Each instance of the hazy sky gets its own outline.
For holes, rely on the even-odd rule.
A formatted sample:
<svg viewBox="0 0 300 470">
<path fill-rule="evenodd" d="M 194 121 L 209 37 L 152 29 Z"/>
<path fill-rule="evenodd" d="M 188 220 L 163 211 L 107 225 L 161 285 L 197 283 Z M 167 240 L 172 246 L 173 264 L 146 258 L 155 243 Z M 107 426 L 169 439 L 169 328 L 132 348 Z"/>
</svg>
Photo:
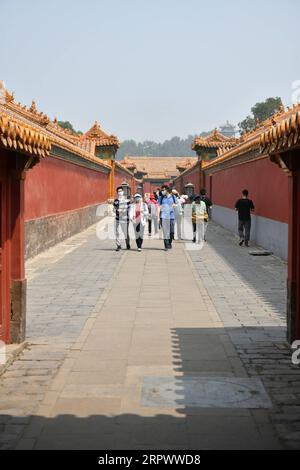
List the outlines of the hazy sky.
<svg viewBox="0 0 300 470">
<path fill-rule="evenodd" d="M 252 105 L 270 96 L 281 96 L 287 105 L 291 102 L 292 82 L 300 79 L 299 27 L 300 0 L 216 0 L 212 1 L 190 0 L 0 0 L 0 76 L 9 90 L 14 91 L 16 100 L 28 105 L 34 97 L 39 109 L 54 118 L 71 121 L 76 129 L 87 130 L 97 118 L 104 129 L 122 139 L 153 140 L 161 141 L 176 135 L 183 137 L 216 127 L 228 120 L 235 124 L 248 114 Z"/>
</svg>

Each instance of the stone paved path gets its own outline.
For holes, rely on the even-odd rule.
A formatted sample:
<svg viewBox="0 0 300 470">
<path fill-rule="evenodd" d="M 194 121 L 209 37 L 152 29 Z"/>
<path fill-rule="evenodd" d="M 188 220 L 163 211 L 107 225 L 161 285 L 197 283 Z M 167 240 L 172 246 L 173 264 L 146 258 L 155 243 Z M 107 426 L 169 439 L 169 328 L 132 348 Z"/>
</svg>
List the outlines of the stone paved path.
<svg viewBox="0 0 300 470">
<path fill-rule="evenodd" d="M 286 344 L 286 263 L 276 257 L 270 256 L 265 257 L 249 256 L 249 251 L 255 251 L 255 247 L 249 249 L 237 247 L 237 238 L 220 227 L 213 225 L 207 234 L 209 242 L 202 252 L 190 252 L 193 263 L 222 321 L 239 357 L 245 368 L 249 377 L 256 377 L 261 379 L 273 403 L 272 409 L 268 413 L 268 418 L 273 425 L 285 448 L 300 449 L 300 367 L 291 364 L 291 351 Z"/>
<path fill-rule="evenodd" d="M 300 448 L 300 368 L 291 364 L 290 352 L 285 343 L 285 323 L 284 314 L 286 265 L 275 257 L 251 258 L 246 249 L 237 247 L 233 236 L 219 227 L 211 226 L 204 249 L 200 251 L 186 251 L 185 243 L 176 242 L 172 251 L 164 253 L 161 241 L 147 241 L 142 254 L 135 251 L 116 253 L 110 250 L 110 242 L 97 241 L 93 228 L 69 240 L 29 262 L 29 347 L 2 376 L 0 392 L 2 448 L 63 449 L 67 448 L 126 449 L 211 449 L 220 448 L 263 449 Z"/>
<path fill-rule="evenodd" d="M 20 356 L 0 378 L 0 449 L 11 448 L 19 437 L 42 401 L 54 376 L 62 365 L 67 354 L 78 337 L 87 321 L 92 315 L 96 301 L 104 290 L 112 276 L 120 259 L 120 255 L 111 250 L 111 242 L 105 241 L 99 242 L 95 235 L 95 226 L 81 233 L 68 239 L 27 262 L 26 268 L 28 281 L 27 300 L 27 341 L 28 345 Z"/>
</svg>

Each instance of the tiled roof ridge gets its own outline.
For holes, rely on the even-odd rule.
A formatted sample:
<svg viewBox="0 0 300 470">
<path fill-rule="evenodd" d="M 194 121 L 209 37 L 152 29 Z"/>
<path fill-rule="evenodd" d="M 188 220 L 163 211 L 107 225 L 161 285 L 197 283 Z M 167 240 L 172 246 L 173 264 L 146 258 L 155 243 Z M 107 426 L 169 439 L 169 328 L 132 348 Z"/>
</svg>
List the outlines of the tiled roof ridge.
<svg viewBox="0 0 300 470">
<path fill-rule="evenodd" d="M 222 162 L 245 153 L 251 150 L 262 148 L 262 143 L 263 135 L 267 135 L 270 131 L 280 123 L 290 121 L 291 117 L 299 113 L 300 111 L 300 103 L 298 103 L 286 108 L 282 105 L 278 111 L 269 118 L 262 122 L 257 122 L 255 129 L 243 134 L 239 139 L 238 143 L 233 147 L 227 148 L 225 147 L 218 149 L 216 158 L 208 162 L 203 162 L 203 168 L 210 168 Z"/>
<path fill-rule="evenodd" d="M 52 122 L 47 114 L 38 111 L 37 106 L 35 100 L 32 100 L 30 107 L 23 105 L 19 102 L 15 102 L 13 93 L 9 93 L 6 89 L 5 94 L 5 101 L 4 105 L 10 110 L 24 117 L 25 119 L 44 127 L 49 127 L 53 132 L 58 134 L 70 141 L 78 140 L 78 136 L 69 130 L 63 128 L 59 125 L 56 116 Z"/>
<path fill-rule="evenodd" d="M 300 102 L 288 109 L 288 112 L 282 115 L 281 119 L 272 121 L 269 127 L 260 134 L 260 153 L 273 153 L 282 150 L 287 149 L 300 144 Z"/>
<path fill-rule="evenodd" d="M 104 145 L 114 145 L 118 147 L 120 146 L 119 140 L 118 139 L 115 135 L 111 134 L 111 135 L 107 134 L 100 126 L 98 121 L 96 119 L 93 125 L 80 139 L 83 140 L 91 140 L 95 141 L 96 145 L 97 143 L 101 143 Z"/>
<path fill-rule="evenodd" d="M 183 160 L 176 165 L 176 167 L 179 171 L 181 170 L 185 170 L 191 167 L 195 164 L 195 161 L 197 157 L 193 157 L 195 158 L 187 158 L 184 160 Z"/>
<path fill-rule="evenodd" d="M 0 144 L 6 148 L 10 149 L 19 150 L 20 152 L 29 154 L 37 158 L 48 156 L 50 154 L 51 144 L 50 140 L 37 129 L 15 119 L 4 111 L 0 109 Z"/>
<path fill-rule="evenodd" d="M 95 146 L 94 142 L 88 139 L 82 139 L 82 137 L 72 133 L 72 132 L 59 126 L 57 119 L 56 117 L 53 122 L 46 114 L 38 111 L 34 100 L 29 108 L 20 104 L 15 102 L 13 93 L 9 93 L 5 88 L 4 95 L 4 100 L 0 101 L 0 114 L 9 116 L 10 120 L 15 122 L 20 126 L 28 127 L 33 131 L 45 136 L 53 144 L 78 155 L 84 159 L 95 162 L 107 168 L 111 167 L 108 163 L 95 157 L 94 152 Z"/>
<path fill-rule="evenodd" d="M 192 150 L 196 150 L 197 147 L 212 148 L 220 148 L 224 146 L 232 146 L 234 145 L 238 142 L 238 138 L 225 136 L 225 135 L 220 132 L 216 127 L 210 134 L 204 137 L 200 136 L 195 137 L 195 138 L 192 144 Z"/>
</svg>

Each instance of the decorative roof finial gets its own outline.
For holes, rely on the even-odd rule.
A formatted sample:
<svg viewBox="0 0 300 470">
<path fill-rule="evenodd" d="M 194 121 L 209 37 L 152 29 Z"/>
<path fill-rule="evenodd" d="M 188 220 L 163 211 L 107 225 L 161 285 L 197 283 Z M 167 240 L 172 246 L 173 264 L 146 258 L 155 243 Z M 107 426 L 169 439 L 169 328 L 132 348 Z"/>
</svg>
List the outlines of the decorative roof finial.
<svg viewBox="0 0 300 470">
<path fill-rule="evenodd" d="M 37 113 L 37 109 L 35 100 L 32 100 L 32 103 L 29 109 L 29 111 L 31 111 L 33 113 Z"/>
<path fill-rule="evenodd" d="M 14 100 L 14 92 L 10 93 L 6 90 L 5 91 L 5 99 L 7 103 L 13 102 Z"/>
</svg>

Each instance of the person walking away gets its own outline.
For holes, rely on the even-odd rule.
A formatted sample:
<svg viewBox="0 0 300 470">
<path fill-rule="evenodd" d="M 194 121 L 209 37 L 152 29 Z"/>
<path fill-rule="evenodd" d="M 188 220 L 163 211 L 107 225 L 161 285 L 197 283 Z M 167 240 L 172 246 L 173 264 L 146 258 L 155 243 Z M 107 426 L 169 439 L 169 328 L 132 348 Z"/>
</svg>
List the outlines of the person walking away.
<svg viewBox="0 0 300 470">
<path fill-rule="evenodd" d="M 251 212 L 254 211 L 255 207 L 252 200 L 248 198 L 249 192 L 246 188 L 242 192 L 242 197 L 235 203 L 235 208 L 238 213 L 238 231 L 240 239 L 239 244 L 241 247 L 245 242 L 245 246 L 249 246 L 250 235 L 251 227 Z"/>
<path fill-rule="evenodd" d="M 116 246 L 116 251 L 121 251 L 121 239 L 126 239 L 126 248 L 130 250 L 129 225 L 129 213 L 130 199 L 126 199 L 124 195 L 124 191 L 122 186 L 119 186 L 116 191 L 117 191 L 117 197 L 114 201 L 113 205 L 113 209 L 115 213 L 115 234 L 116 242 L 117 248 Z"/>
<path fill-rule="evenodd" d="M 137 192 L 134 196 L 134 201 L 131 205 L 129 209 L 129 218 L 133 225 L 135 232 L 135 236 L 137 248 L 140 253 L 142 250 L 143 241 L 144 235 L 144 229 L 146 225 L 148 218 L 148 207 L 146 203 L 142 199 L 141 195 Z"/>
<path fill-rule="evenodd" d="M 202 188 L 200 191 L 200 196 L 202 201 L 206 204 L 206 208 L 207 214 L 204 221 L 204 241 L 206 241 L 206 233 L 208 225 L 208 223 L 211 218 L 211 209 L 213 204 L 212 203 L 211 199 L 207 197 L 207 192 L 205 188 Z"/>
<path fill-rule="evenodd" d="M 177 238 L 178 239 L 182 240 L 182 218 L 183 210 L 178 191 L 176 189 L 172 189 L 172 194 L 174 202 L 175 228 L 174 230 L 176 230 Z"/>
<path fill-rule="evenodd" d="M 193 236 L 193 243 L 196 243 L 196 240 L 199 244 L 203 243 L 204 239 L 205 217 L 206 219 L 207 210 L 205 202 L 202 200 L 201 195 L 197 195 L 192 203 L 192 214 Z"/>
<path fill-rule="evenodd" d="M 161 195 L 158 200 L 159 208 L 160 222 L 163 232 L 164 243 L 164 247 L 165 251 L 166 251 L 172 248 L 172 242 L 174 238 L 174 221 L 175 217 L 174 212 L 174 201 L 172 196 L 170 193 L 170 188 L 165 185 L 162 188 Z"/>
</svg>

